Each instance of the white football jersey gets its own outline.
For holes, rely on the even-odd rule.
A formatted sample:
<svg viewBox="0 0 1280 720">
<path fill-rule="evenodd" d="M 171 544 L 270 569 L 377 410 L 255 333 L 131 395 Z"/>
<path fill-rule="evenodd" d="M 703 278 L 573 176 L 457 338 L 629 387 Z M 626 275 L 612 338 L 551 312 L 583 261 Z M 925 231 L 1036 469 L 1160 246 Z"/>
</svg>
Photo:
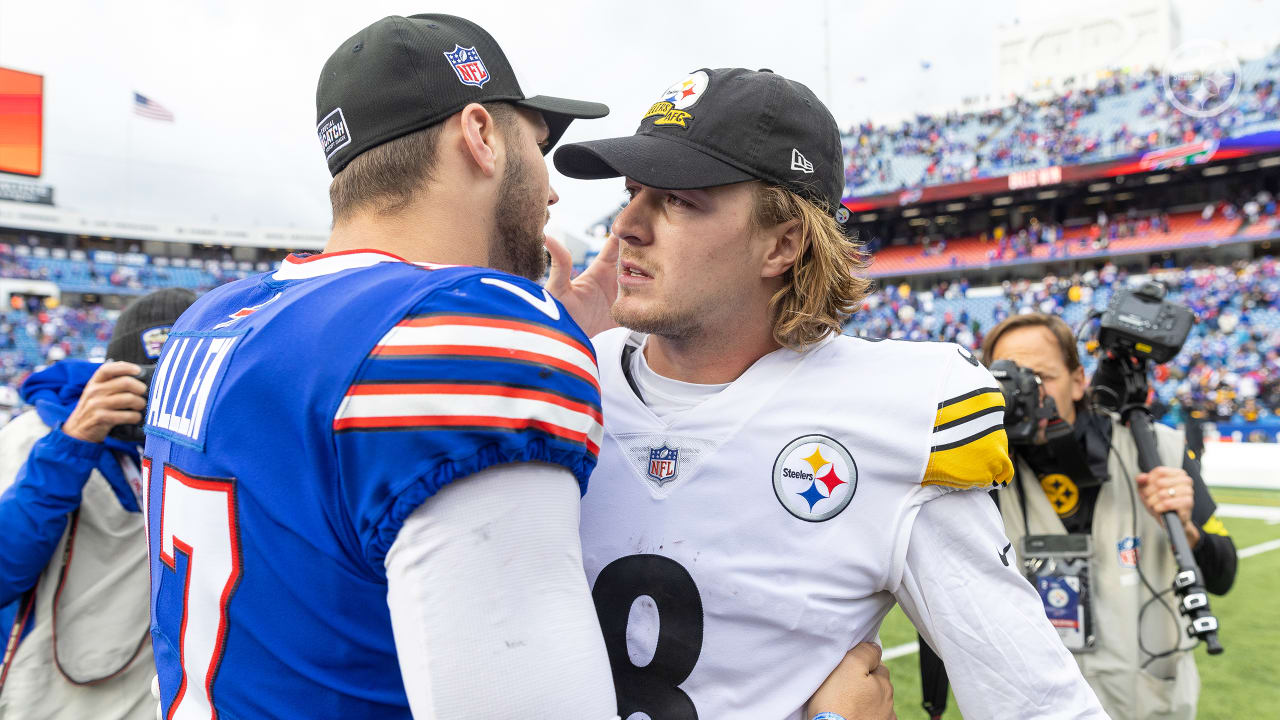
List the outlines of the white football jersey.
<svg viewBox="0 0 1280 720">
<path fill-rule="evenodd" d="M 875 637 L 901 580 L 912 524 L 922 504 L 954 489 L 986 490 L 1008 481 L 1012 473 L 1003 426 L 1003 400 L 995 381 L 970 353 L 953 344 L 831 338 L 802 353 L 781 349 L 761 358 L 730 386 L 701 404 L 664 422 L 640 400 L 622 368 L 642 337 L 620 328 L 594 338 L 602 380 L 605 434 L 597 466 L 582 505 L 583 555 L 614 673 L 620 716 L 670 720 L 721 718 L 798 719 L 807 700 L 853 645 Z"/>
</svg>

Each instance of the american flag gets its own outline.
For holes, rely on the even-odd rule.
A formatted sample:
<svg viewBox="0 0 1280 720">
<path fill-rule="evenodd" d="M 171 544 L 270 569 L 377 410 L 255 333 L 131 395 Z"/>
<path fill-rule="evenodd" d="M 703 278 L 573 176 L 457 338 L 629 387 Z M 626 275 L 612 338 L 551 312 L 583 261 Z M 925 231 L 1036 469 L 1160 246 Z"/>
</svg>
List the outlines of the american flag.
<svg viewBox="0 0 1280 720">
<path fill-rule="evenodd" d="M 172 122 L 175 120 L 173 113 L 163 106 L 141 94 L 134 92 L 134 113 L 140 116 L 163 121 Z"/>
</svg>

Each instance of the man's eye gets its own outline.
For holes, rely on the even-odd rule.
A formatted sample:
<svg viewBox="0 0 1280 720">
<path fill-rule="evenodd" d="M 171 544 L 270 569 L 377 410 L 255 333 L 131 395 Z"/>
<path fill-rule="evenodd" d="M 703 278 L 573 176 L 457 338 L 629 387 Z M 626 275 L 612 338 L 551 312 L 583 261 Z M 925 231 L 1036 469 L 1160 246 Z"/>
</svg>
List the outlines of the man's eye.
<svg viewBox="0 0 1280 720">
<path fill-rule="evenodd" d="M 692 204 L 680 196 L 673 194 L 668 194 L 667 201 L 678 207 L 692 207 Z"/>
</svg>

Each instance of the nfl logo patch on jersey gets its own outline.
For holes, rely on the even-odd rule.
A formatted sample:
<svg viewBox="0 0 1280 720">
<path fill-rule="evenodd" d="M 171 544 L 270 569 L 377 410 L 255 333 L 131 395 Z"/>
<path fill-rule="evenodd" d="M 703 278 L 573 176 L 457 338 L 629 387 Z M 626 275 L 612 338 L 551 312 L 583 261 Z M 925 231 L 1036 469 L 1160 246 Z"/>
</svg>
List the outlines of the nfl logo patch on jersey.
<svg viewBox="0 0 1280 720">
<path fill-rule="evenodd" d="M 648 475 L 660 487 L 673 479 L 677 473 L 678 449 L 665 446 L 650 449 Z"/>
<path fill-rule="evenodd" d="M 490 76 L 484 63 L 474 47 L 465 48 L 455 44 L 455 50 L 443 53 L 455 71 L 459 79 L 463 84 L 478 87 L 482 87 L 488 80 Z"/>
<path fill-rule="evenodd" d="M 855 492 L 857 483 L 857 469 L 853 459 L 845 447 L 833 438 L 818 433 L 797 438 L 784 447 L 777 457 L 773 471 L 773 483 L 776 496 L 784 508 L 795 517 L 810 522 L 822 522 L 836 516 L 848 506 Z"/>
</svg>

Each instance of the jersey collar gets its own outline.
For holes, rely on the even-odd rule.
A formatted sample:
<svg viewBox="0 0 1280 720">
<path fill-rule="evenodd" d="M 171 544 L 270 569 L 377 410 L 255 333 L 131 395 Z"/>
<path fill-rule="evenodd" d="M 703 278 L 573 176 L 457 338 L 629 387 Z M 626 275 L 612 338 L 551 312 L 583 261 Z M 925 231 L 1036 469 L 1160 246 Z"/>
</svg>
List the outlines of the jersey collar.
<svg viewBox="0 0 1280 720">
<path fill-rule="evenodd" d="M 374 249 L 354 249 L 349 250 L 309 255 L 291 254 L 285 258 L 280 267 L 272 276 L 272 280 L 281 281 L 307 279 L 323 276 L 349 269 L 363 268 L 386 262 L 409 263 L 404 259 L 391 253 Z M 422 262 L 411 264 L 430 269 L 438 269 L 452 266 Z"/>
</svg>

